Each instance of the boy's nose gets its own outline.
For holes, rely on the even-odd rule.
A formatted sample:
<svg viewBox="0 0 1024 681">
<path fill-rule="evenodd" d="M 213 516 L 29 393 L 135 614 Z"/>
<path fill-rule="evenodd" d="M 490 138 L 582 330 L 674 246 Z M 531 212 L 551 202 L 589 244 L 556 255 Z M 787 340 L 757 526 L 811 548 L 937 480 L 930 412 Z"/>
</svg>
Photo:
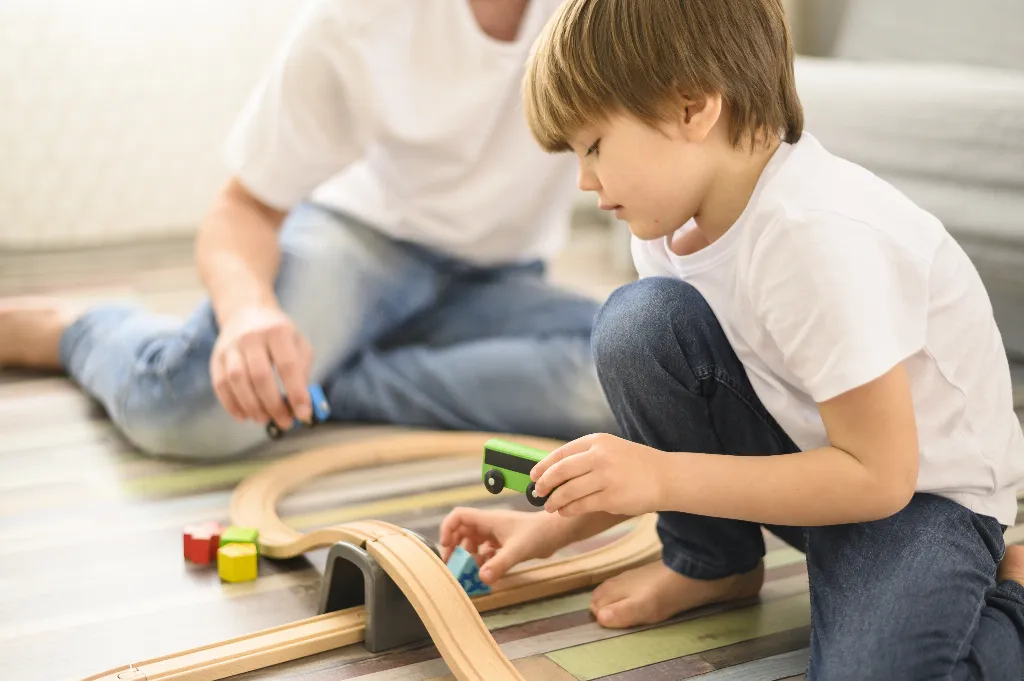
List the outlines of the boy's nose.
<svg viewBox="0 0 1024 681">
<path fill-rule="evenodd" d="M 595 173 L 589 171 L 582 167 L 580 167 L 578 174 L 578 186 L 581 191 L 596 191 L 600 189 L 601 185 Z"/>
</svg>

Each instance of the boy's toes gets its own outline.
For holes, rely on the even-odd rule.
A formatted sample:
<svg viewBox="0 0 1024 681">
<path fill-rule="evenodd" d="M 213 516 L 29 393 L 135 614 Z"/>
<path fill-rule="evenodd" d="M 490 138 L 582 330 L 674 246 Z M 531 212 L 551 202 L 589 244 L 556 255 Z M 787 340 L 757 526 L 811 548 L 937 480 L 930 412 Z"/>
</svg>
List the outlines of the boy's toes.
<svg viewBox="0 0 1024 681">
<path fill-rule="evenodd" d="M 642 599 L 626 597 L 620 600 L 605 604 L 596 609 L 595 616 L 600 624 L 607 628 L 627 628 L 643 624 L 650 623 L 651 619 L 649 604 Z"/>
</svg>

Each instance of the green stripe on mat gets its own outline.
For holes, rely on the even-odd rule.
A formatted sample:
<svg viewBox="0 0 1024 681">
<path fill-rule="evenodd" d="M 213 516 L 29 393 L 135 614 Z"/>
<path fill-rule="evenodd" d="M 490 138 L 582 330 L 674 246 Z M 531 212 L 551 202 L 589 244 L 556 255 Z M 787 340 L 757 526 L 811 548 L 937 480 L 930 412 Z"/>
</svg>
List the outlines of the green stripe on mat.
<svg viewBox="0 0 1024 681">
<path fill-rule="evenodd" d="M 185 493 L 195 494 L 214 488 L 237 484 L 247 477 L 268 465 L 268 461 L 242 461 L 215 465 L 207 465 L 128 480 L 123 483 L 123 490 L 130 494 L 151 497 Z"/>
<path fill-rule="evenodd" d="M 582 681 L 588 681 L 612 674 L 787 630 L 806 625 L 809 621 L 809 593 L 791 597 L 662 627 L 625 635 L 603 641 L 578 646 L 549 653 L 548 657 Z"/>
</svg>

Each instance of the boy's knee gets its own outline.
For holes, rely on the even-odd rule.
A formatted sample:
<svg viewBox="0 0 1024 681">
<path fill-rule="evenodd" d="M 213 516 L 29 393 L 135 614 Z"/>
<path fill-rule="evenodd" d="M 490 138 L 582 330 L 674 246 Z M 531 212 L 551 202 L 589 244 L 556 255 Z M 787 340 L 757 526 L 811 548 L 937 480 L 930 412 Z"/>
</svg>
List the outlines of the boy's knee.
<svg viewBox="0 0 1024 681">
<path fill-rule="evenodd" d="M 706 301 L 692 285 L 682 281 L 665 277 L 652 277 L 643 279 L 620 288 L 612 294 L 597 315 L 592 341 L 595 360 L 601 373 L 613 371 L 624 376 L 641 368 L 637 364 L 657 363 L 663 365 L 668 357 L 676 357 L 690 345 L 682 342 L 680 336 L 705 335 L 714 317 Z"/>
<path fill-rule="evenodd" d="M 889 636 L 884 640 L 877 636 L 846 641 L 842 652 L 834 650 L 822 650 L 818 666 L 808 675 L 808 679 L 826 679 L 838 681 L 860 681 L 864 679 L 875 681 L 904 681 L 908 679 L 948 679 L 955 665 L 953 658 L 955 647 L 948 639 L 940 640 L 938 636 L 933 645 L 918 646 L 910 641 L 900 641 L 898 636 Z"/>
</svg>

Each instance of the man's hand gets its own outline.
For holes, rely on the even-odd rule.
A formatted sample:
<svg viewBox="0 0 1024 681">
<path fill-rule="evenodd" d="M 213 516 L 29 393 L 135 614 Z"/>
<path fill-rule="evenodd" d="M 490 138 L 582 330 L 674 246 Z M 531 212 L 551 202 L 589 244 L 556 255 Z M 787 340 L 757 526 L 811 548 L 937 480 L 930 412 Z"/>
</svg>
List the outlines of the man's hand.
<svg viewBox="0 0 1024 681">
<path fill-rule="evenodd" d="M 536 484 L 536 490 L 539 496 L 550 496 L 545 505 L 546 511 L 566 516 L 573 516 L 600 511 L 620 515 L 634 516 L 656 511 L 664 497 L 661 487 L 661 476 L 670 454 L 608 434 L 592 434 L 567 443 L 547 456 L 532 469 L 531 478 Z"/>
<path fill-rule="evenodd" d="M 480 568 L 481 581 L 492 585 L 517 564 L 527 560 L 549 557 L 570 539 L 552 530 L 545 513 L 501 510 L 486 510 L 470 508 L 455 508 L 443 521 L 440 534 L 443 561 L 447 562 L 456 546 L 460 545 L 473 556 Z"/>
<path fill-rule="evenodd" d="M 237 419 L 266 423 L 272 420 L 284 430 L 292 425 L 294 416 L 305 422 L 311 421 L 312 409 L 307 391 L 308 380 L 312 359 L 312 348 L 285 313 L 276 307 L 251 307 L 238 312 L 222 328 L 212 353 L 210 370 L 215 393 L 226 410 Z M 281 380 L 291 409 L 285 404 L 275 377 L 275 370 Z"/>
</svg>

